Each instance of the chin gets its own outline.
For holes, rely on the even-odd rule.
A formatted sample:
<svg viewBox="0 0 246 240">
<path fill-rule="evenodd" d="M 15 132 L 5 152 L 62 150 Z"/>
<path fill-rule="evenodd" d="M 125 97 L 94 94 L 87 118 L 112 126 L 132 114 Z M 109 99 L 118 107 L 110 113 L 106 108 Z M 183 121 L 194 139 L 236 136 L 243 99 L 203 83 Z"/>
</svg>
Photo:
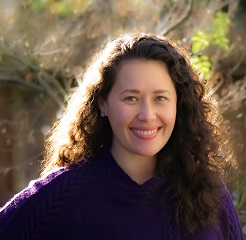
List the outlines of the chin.
<svg viewBox="0 0 246 240">
<path fill-rule="evenodd" d="M 146 151 L 137 151 L 136 154 L 143 157 L 153 157 L 161 150 L 157 151 L 148 151 L 144 150 Z"/>
</svg>

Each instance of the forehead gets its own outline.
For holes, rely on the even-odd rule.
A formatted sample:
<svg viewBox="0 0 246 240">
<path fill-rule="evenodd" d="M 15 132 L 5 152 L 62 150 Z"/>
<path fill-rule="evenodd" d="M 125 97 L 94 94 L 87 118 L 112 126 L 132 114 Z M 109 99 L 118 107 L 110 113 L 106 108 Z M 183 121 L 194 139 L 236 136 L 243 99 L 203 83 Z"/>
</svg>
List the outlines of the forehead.
<svg viewBox="0 0 246 240">
<path fill-rule="evenodd" d="M 149 88 L 155 85 L 164 85 L 169 86 L 173 85 L 173 82 L 170 75 L 167 67 L 163 62 L 154 60 L 134 59 L 130 60 L 125 60 L 121 62 L 117 69 L 115 83 L 117 85 L 124 85 L 139 86 L 143 85 L 148 84 Z"/>
<path fill-rule="evenodd" d="M 168 70 L 167 65 L 163 62 L 159 60 L 151 60 L 139 58 L 132 58 L 134 59 L 129 59 L 121 61 L 117 67 L 116 72 L 117 73 L 121 72 L 123 68 L 130 68 L 132 70 L 139 67 L 140 69 L 143 66 L 152 65 L 153 68 L 154 64 L 157 68 L 157 66 L 166 70 Z"/>
</svg>

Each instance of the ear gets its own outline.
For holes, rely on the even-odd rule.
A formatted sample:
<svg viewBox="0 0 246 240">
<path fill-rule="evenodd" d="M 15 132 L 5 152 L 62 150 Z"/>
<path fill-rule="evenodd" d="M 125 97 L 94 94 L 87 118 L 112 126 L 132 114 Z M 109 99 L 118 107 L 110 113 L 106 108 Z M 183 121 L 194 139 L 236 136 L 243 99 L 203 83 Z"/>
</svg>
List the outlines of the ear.
<svg viewBox="0 0 246 240">
<path fill-rule="evenodd" d="M 98 102 L 98 106 L 101 112 L 105 112 L 103 113 L 107 114 L 107 110 L 106 112 L 107 108 L 107 104 L 105 100 L 104 100 L 100 97 L 99 96 Z"/>
</svg>

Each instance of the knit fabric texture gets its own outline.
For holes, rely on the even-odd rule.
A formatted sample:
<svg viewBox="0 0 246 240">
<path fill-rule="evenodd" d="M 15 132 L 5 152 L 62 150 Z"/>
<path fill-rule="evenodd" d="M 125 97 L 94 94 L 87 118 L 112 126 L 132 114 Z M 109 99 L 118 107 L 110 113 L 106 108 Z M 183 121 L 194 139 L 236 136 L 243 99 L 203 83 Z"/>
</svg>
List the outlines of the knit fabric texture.
<svg viewBox="0 0 246 240">
<path fill-rule="evenodd" d="M 138 239 L 147 240 L 242 240 L 243 236 L 235 209 L 228 191 L 222 200 L 222 207 L 219 218 L 219 225 L 215 228 L 207 227 L 199 230 L 192 236 L 183 235 L 175 221 L 175 204 L 161 191 L 169 184 L 166 179 L 159 177 L 153 177 L 141 185 L 132 180 L 118 165 L 107 148 L 97 154 L 97 155 L 68 167 L 62 168 L 41 179 L 30 182 L 29 186 L 11 199 L 0 211 L 0 240 L 47 240 L 56 239 L 63 240 L 67 239 L 76 240 L 134 240 Z"/>
</svg>

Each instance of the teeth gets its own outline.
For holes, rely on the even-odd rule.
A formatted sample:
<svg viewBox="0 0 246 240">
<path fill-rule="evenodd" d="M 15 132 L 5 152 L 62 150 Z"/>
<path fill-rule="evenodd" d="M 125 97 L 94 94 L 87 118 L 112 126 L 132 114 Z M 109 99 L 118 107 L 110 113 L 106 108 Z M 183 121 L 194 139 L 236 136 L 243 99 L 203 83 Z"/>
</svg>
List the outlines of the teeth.
<svg viewBox="0 0 246 240">
<path fill-rule="evenodd" d="M 158 129 L 151 130 L 149 131 L 144 131 L 135 129 L 131 129 L 136 133 L 142 135 L 149 136 L 147 135 L 151 135 L 157 132 Z"/>
</svg>

